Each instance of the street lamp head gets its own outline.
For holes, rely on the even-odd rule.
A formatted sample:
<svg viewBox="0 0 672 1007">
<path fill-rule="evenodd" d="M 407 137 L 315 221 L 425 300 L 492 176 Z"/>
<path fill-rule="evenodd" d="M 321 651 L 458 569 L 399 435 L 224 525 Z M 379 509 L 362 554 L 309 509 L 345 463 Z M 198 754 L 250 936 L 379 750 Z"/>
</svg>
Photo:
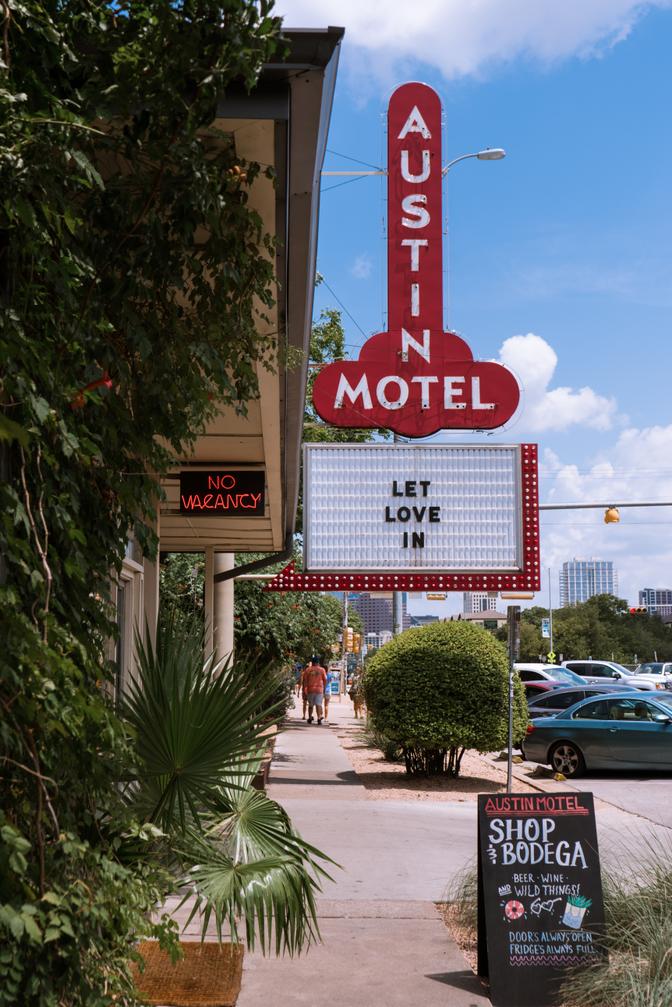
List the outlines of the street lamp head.
<svg viewBox="0 0 672 1007">
<path fill-rule="evenodd" d="M 503 159 L 506 155 L 506 151 L 501 148 L 488 148 L 477 152 L 476 157 L 481 160 L 496 160 Z"/>
</svg>

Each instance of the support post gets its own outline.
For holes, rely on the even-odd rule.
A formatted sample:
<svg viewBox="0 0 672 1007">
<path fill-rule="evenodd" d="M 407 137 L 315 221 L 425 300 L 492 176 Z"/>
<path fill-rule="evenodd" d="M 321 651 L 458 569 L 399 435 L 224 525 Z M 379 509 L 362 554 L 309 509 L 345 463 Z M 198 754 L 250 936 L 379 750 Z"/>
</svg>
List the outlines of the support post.
<svg viewBox="0 0 672 1007">
<path fill-rule="evenodd" d="M 403 632 L 403 617 L 402 592 L 398 591 L 393 591 L 393 635 L 396 636 Z"/>
<path fill-rule="evenodd" d="M 392 630 L 393 636 L 400 635 L 403 631 L 403 619 L 402 592 L 395 590 L 392 597 Z M 393 436 L 393 443 L 403 443 L 401 436 L 395 433 Z"/>
<path fill-rule="evenodd" d="M 213 610 L 213 643 L 217 661 L 232 656 L 234 648 L 234 579 L 216 580 L 218 574 L 232 570 L 235 562 L 233 553 L 216 553 L 214 557 Z"/>
<path fill-rule="evenodd" d="M 550 653 L 554 654 L 553 631 L 552 593 L 551 588 L 551 569 L 549 566 L 548 571 L 548 580 L 549 602 L 549 623 L 550 645 Z"/>
<path fill-rule="evenodd" d="M 214 547 L 206 545 L 205 550 L 204 591 L 204 612 L 205 634 L 205 658 L 209 657 L 212 653 L 214 649 L 214 634 L 213 634 L 214 622 Z"/>
<path fill-rule="evenodd" d="M 513 730 L 514 684 L 514 664 L 518 659 L 520 647 L 520 606 L 508 605 L 507 611 L 508 650 L 509 662 L 508 715 L 508 741 L 507 764 L 507 776 L 506 791 L 511 793 L 512 787 Z"/>
<path fill-rule="evenodd" d="M 349 594 L 347 590 L 344 592 L 343 611 L 342 638 L 342 664 L 340 690 L 341 694 L 345 694 L 347 681 L 347 638 L 348 616 L 348 610 Z"/>
</svg>

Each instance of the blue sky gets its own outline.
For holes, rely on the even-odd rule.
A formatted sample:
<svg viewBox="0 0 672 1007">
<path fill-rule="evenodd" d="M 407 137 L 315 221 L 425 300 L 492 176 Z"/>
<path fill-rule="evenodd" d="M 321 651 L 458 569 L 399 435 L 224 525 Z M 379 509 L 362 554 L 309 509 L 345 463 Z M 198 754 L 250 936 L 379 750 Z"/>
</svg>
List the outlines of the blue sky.
<svg viewBox="0 0 672 1007">
<path fill-rule="evenodd" d="M 344 155 L 384 168 L 384 115 L 390 90 L 405 80 L 424 80 L 441 94 L 445 115 L 444 160 L 489 146 L 505 147 L 507 159 L 497 162 L 465 161 L 451 170 L 443 197 L 447 217 L 445 301 L 447 321 L 468 341 L 477 358 L 501 358 L 518 373 L 524 387 L 525 407 L 517 422 L 497 439 L 540 443 L 542 501 L 672 500 L 672 359 L 670 321 L 672 302 L 672 128 L 670 124 L 672 21 L 671 0 L 640 4 L 627 0 L 565 0 L 563 4 L 533 0 L 426 0 L 421 8 L 391 0 L 283 0 L 276 8 L 290 26 L 344 25 L 346 29 L 325 168 L 356 168 Z M 316 311 L 342 303 L 348 342 L 353 357 L 366 335 L 385 329 L 384 180 L 367 178 L 336 187 L 340 179 L 323 178 L 318 267 L 328 284 L 317 291 Z M 621 511 L 621 525 L 605 527 L 600 511 L 542 515 L 542 564 L 551 567 L 555 598 L 561 561 L 577 556 L 612 559 L 619 570 L 621 595 L 635 601 L 640 586 L 672 587 L 672 508 Z M 461 597 L 444 604 L 412 603 L 415 611 L 457 612 Z"/>
</svg>

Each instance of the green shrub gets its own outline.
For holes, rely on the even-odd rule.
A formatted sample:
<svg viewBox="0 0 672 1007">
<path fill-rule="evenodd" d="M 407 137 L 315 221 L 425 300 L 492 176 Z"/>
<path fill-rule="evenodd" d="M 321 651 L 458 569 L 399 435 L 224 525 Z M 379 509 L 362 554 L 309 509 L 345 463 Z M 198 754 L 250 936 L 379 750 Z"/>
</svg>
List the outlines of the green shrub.
<svg viewBox="0 0 672 1007">
<path fill-rule="evenodd" d="M 364 677 L 364 691 L 372 727 L 402 748 L 409 774 L 428 774 L 445 772 L 457 777 L 464 750 L 470 748 L 483 752 L 494 750 L 506 744 L 508 721 L 508 661 L 505 647 L 484 630 L 464 621 L 435 624 L 403 633 L 378 651 L 367 665 Z M 516 676 L 514 680 L 514 741 L 522 738 L 527 722 L 527 709 L 522 685 Z"/>
</svg>

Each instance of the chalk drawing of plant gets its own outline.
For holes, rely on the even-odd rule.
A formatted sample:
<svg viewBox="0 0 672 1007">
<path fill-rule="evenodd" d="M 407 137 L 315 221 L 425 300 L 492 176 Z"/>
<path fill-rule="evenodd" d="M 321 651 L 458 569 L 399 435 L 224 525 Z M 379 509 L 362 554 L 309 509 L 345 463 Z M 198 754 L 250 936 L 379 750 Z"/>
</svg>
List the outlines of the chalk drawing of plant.
<svg viewBox="0 0 672 1007">
<path fill-rule="evenodd" d="M 568 896 L 562 919 L 563 924 L 577 930 L 581 928 L 586 911 L 592 904 L 592 900 L 583 896 L 578 895 Z"/>
</svg>

